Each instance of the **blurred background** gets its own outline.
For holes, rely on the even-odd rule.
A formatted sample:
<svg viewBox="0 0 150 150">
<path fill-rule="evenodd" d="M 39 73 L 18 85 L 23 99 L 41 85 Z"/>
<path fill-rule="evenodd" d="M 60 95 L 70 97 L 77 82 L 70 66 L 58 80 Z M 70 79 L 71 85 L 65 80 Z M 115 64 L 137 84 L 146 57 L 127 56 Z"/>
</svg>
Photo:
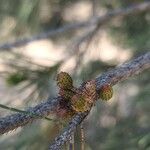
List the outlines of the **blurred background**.
<svg viewBox="0 0 150 150">
<path fill-rule="evenodd" d="M 75 26 L 77 23 L 87 21 L 98 16 L 102 16 L 106 13 L 121 8 L 131 7 L 136 4 L 141 4 L 145 0 L 75 0 L 17 0 L 1 0 L 0 3 L 0 103 L 12 107 L 23 109 L 33 106 L 50 97 L 56 96 L 58 92 L 55 79 L 58 72 L 65 71 L 69 73 L 73 78 L 76 86 L 78 86 L 84 81 L 96 77 L 110 69 L 146 52 L 150 49 L 150 11 L 148 10 L 125 16 L 117 17 L 100 25 L 86 26 Z M 108 102 L 98 101 L 96 105 L 91 111 L 88 117 L 84 122 L 86 146 L 86 150 L 150 150 L 150 103 L 149 99 L 150 85 L 150 72 L 146 71 L 141 74 L 131 78 L 114 86 L 114 97 Z M 0 150 L 42 150 L 47 149 L 49 143 L 53 141 L 60 131 L 60 127 L 54 122 L 50 122 L 43 120 L 38 120 L 33 123 L 0 136 Z M 11 47 L 7 46 L 8 42 L 21 40 L 25 38 L 31 38 L 36 39 L 42 32 L 42 38 L 39 40 L 32 40 L 26 43 Z M 75 143 L 76 149 L 79 149 L 80 141 L 79 132 L 75 132 Z M 70 30 L 69 28 L 58 34 L 57 30 L 72 23 L 75 27 Z M 0 108 L 0 118 L 14 113 Z M 56 33 L 51 36 L 47 35 L 48 31 Z M 2 43 L 7 43 L 4 47 Z"/>
</svg>

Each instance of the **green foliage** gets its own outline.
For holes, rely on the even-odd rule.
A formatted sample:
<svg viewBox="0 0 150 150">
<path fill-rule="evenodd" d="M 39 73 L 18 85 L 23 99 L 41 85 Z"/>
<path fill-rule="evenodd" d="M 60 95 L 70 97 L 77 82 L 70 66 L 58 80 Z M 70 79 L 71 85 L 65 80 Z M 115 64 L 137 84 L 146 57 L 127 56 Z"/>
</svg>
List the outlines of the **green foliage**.
<svg viewBox="0 0 150 150">
<path fill-rule="evenodd" d="M 27 80 L 27 76 L 24 74 L 22 73 L 24 72 L 17 72 L 15 73 L 10 73 L 7 78 L 6 81 L 8 84 L 8 85 L 12 86 L 17 85 L 22 82 L 26 80 Z"/>
</svg>

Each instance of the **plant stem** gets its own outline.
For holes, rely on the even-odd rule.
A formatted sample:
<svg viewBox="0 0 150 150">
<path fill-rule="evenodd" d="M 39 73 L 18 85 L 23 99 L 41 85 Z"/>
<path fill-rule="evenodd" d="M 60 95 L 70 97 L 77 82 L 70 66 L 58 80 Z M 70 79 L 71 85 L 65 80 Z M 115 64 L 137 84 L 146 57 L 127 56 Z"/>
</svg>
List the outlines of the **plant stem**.
<svg viewBox="0 0 150 150">
<path fill-rule="evenodd" d="M 80 128 L 81 140 L 81 150 L 84 150 L 85 148 L 85 139 L 84 132 L 83 123 L 81 123 Z"/>
</svg>

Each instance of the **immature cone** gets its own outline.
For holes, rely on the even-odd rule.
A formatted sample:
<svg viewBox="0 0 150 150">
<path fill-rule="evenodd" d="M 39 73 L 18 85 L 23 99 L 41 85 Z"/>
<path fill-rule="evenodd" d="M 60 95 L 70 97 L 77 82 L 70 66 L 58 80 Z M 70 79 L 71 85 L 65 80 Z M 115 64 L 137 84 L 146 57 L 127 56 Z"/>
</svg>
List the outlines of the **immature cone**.
<svg viewBox="0 0 150 150">
<path fill-rule="evenodd" d="M 64 72 L 60 72 L 57 76 L 57 85 L 62 89 L 72 89 L 73 87 L 73 81 L 71 77 L 68 73 Z"/>
<path fill-rule="evenodd" d="M 91 106 L 92 105 L 88 103 L 82 95 L 78 94 L 74 95 L 71 99 L 71 106 L 74 111 L 79 112 L 84 112 L 90 110 Z"/>
<path fill-rule="evenodd" d="M 96 81 L 94 80 L 89 80 L 91 81 L 87 81 L 84 88 L 82 92 L 82 94 L 85 98 L 88 103 L 93 104 L 95 101 L 97 97 L 96 88 Z"/>
<path fill-rule="evenodd" d="M 60 89 L 59 91 L 59 95 L 64 98 L 64 99 L 69 100 L 73 97 L 74 94 L 75 93 L 70 90 L 66 90 L 68 89 L 64 90 L 66 89 Z"/>
<path fill-rule="evenodd" d="M 99 95 L 101 99 L 106 101 L 112 98 L 113 94 L 113 89 L 111 85 L 107 84 L 103 86 L 102 86 L 99 92 Z"/>
</svg>

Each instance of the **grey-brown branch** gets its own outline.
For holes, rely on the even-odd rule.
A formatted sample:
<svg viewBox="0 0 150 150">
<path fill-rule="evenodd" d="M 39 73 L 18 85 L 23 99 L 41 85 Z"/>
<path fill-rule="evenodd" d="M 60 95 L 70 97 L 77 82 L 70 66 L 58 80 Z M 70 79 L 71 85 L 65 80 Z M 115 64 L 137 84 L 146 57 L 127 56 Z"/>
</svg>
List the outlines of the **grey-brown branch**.
<svg viewBox="0 0 150 150">
<path fill-rule="evenodd" d="M 66 32 L 83 28 L 88 27 L 88 28 L 96 25 L 100 25 L 104 24 L 109 21 L 115 17 L 123 16 L 122 17 L 129 15 L 134 14 L 145 11 L 150 9 L 150 2 L 147 1 L 136 5 L 130 6 L 126 8 L 122 8 L 111 11 L 107 13 L 102 16 L 92 17 L 88 20 L 83 22 L 73 23 L 74 24 L 64 25 L 64 26 L 59 28 L 55 30 L 50 30 L 46 32 L 41 33 L 38 35 L 33 36 L 33 37 L 21 39 L 13 42 L 8 43 L 0 44 L 0 49 L 3 49 L 8 50 L 13 48 L 16 47 L 22 46 L 30 42 L 36 41 L 37 40 L 46 39 L 46 38 L 55 36 L 63 33 Z"/>
<path fill-rule="evenodd" d="M 18 113 L 1 118 L 0 119 L 0 134 L 2 134 L 17 128 L 25 125 L 29 123 L 35 121 L 33 120 L 39 119 L 42 117 L 48 116 L 50 113 L 55 112 L 57 106 L 59 105 L 60 97 L 55 97 L 57 98 L 49 98 L 47 101 L 40 104 L 34 107 L 30 108 L 27 109 L 28 112 L 31 112 L 31 114 L 38 114 L 36 115 L 30 115 L 19 113 Z M 150 68 L 150 52 L 147 53 L 137 58 L 114 69 L 103 74 L 96 78 L 97 89 L 99 89 L 105 82 L 114 85 L 119 82 L 126 79 L 131 76 L 135 75 L 145 70 L 146 69 Z M 64 144 L 64 143 L 69 137 L 72 131 L 74 131 L 77 125 L 85 118 L 88 113 L 84 113 L 82 114 L 78 114 L 78 115 L 74 117 L 73 121 L 70 122 L 68 128 L 64 130 L 64 132 L 57 138 L 55 140 L 54 145 L 53 143 L 51 147 L 50 145 L 50 149 L 54 149 L 54 150 L 58 148 L 62 145 Z"/>
<path fill-rule="evenodd" d="M 25 111 L 30 112 L 30 114 L 18 113 L 8 116 L 4 117 L 5 118 L 0 118 L 0 134 L 2 134 L 17 128 L 25 125 L 28 123 L 29 123 L 36 119 L 40 119 L 41 117 L 45 117 L 49 115 L 50 113 L 55 111 L 56 108 L 59 104 L 60 97 L 55 97 L 57 98 L 49 98 L 47 101 L 40 104 L 34 107 L 30 108 L 29 108 Z"/>
<path fill-rule="evenodd" d="M 100 89 L 103 84 L 107 83 L 113 85 L 117 84 L 119 82 L 127 79 L 127 78 L 135 75 L 138 74 L 146 69 L 149 69 L 150 67 L 150 52 L 147 53 L 127 63 L 125 63 L 114 69 L 103 74 L 96 78 L 97 90 Z M 71 134 L 76 128 L 84 119 L 88 114 L 90 112 L 84 112 L 86 113 L 77 114 L 69 123 L 69 124 L 59 136 L 55 138 L 55 139 L 54 143 L 49 146 L 49 150 L 59 150 L 64 143 L 70 138 Z"/>
</svg>

